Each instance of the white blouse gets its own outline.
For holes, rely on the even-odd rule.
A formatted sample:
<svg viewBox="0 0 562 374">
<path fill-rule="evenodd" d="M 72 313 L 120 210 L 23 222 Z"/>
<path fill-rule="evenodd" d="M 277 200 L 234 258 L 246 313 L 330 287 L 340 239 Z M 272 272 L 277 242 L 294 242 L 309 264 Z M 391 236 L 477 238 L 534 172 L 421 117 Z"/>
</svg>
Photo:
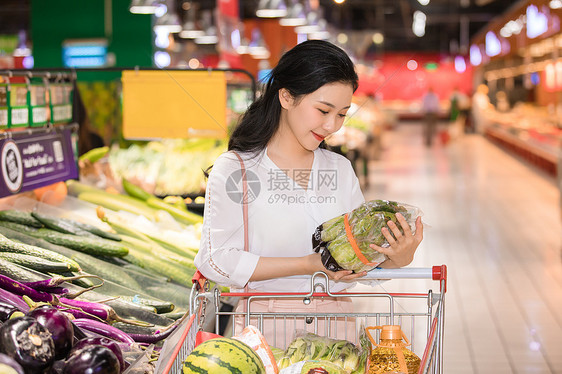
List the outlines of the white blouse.
<svg viewBox="0 0 562 374">
<path fill-rule="evenodd" d="M 252 158 L 250 153 L 240 153 L 247 171 L 248 195 L 248 234 L 249 252 L 244 252 L 244 235 L 241 168 L 238 158 L 231 152 L 226 152 L 217 158 L 210 173 L 207 185 L 205 211 L 200 248 L 194 263 L 204 276 L 218 284 L 242 289 L 248 282 L 256 267 L 259 257 L 301 257 L 313 253 L 312 236 L 317 226 L 330 219 L 350 211 L 359 206 L 364 200 L 357 177 L 349 161 L 345 157 L 324 149 L 314 150 L 314 160 L 311 170 L 294 170 L 291 174 L 278 168 L 268 156 L 266 149 Z M 306 291 L 310 289 L 310 280 L 289 277 L 248 283 L 250 289 L 269 292 Z M 354 284 L 345 282 L 333 282 L 330 286 L 331 291 L 339 291 Z M 296 181 L 300 178 L 308 179 L 308 189 L 303 189 Z"/>
</svg>

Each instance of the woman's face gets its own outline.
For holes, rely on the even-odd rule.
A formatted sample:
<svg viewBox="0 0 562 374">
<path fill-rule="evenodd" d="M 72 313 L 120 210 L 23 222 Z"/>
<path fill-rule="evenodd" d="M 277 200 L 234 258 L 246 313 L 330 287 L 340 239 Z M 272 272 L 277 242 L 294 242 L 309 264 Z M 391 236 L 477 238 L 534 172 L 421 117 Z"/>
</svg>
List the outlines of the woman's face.
<svg viewBox="0 0 562 374">
<path fill-rule="evenodd" d="M 315 150 L 324 138 L 337 131 L 342 127 L 346 114 L 350 106 L 353 94 L 353 87 L 349 84 L 337 82 L 324 85 L 315 91 L 296 100 L 291 96 L 287 90 L 281 88 L 279 95 L 282 107 L 285 109 L 285 114 L 282 118 L 282 122 L 280 126 L 292 133 L 300 145 L 305 149 L 311 151 Z"/>
</svg>

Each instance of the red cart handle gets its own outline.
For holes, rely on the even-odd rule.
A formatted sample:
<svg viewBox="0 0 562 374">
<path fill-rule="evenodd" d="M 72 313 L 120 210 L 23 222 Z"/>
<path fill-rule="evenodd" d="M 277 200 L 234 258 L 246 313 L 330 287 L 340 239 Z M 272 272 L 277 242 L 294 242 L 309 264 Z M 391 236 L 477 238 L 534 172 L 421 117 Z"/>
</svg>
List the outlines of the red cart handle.
<svg viewBox="0 0 562 374">
<path fill-rule="evenodd" d="M 198 289 L 204 289 L 204 286 L 207 279 L 205 277 L 198 269 L 194 275 L 193 275 L 192 279 L 192 283 L 195 284 Z"/>
<path fill-rule="evenodd" d="M 446 293 L 447 277 L 447 266 L 445 265 L 442 265 L 438 266 L 433 266 L 432 269 L 432 279 L 438 281 L 442 281 L 441 290 L 442 293 Z"/>
</svg>

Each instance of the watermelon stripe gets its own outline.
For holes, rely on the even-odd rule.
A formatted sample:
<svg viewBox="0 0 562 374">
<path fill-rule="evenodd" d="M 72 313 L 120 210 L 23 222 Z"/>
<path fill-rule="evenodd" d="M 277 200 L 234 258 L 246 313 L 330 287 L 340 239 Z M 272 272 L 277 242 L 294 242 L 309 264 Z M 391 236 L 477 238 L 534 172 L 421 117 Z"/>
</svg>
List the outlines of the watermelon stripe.
<svg viewBox="0 0 562 374">
<path fill-rule="evenodd" d="M 198 352 L 194 352 L 191 354 L 197 357 L 205 357 L 203 358 L 209 357 L 213 357 L 216 364 L 221 367 L 224 368 L 228 369 L 231 373 L 236 374 L 243 374 L 241 370 L 229 364 L 229 363 L 222 360 L 215 355 L 211 354 L 207 354 Z"/>
<path fill-rule="evenodd" d="M 208 372 L 208 371 L 199 367 L 193 365 L 189 362 L 184 362 L 184 368 L 186 368 L 188 369 L 192 372 L 200 374 L 207 374 Z"/>
<path fill-rule="evenodd" d="M 265 369 L 263 363 L 255 351 L 245 343 L 236 340 L 225 338 L 216 338 L 208 341 L 202 344 L 191 352 L 184 362 L 183 369 L 183 374 L 197 374 L 210 373 L 221 368 L 220 372 L 227 372 L 231 374 L 247 374 L 251 373 L 258 374 L 265 374 Z"/>
<path fill-rule="evenodd" d="M 222 340 L 221 338 L 220 342 L 223 343 L 230 345 L 246 352 L 245 352 L 248 358 L 250 358 L 252 362 L 255 366 L 258 372 L 260 368 L 263 368 L 263 364 L 257 355 L 257 353 L 250 347 L 246 344 L 242 342 L 239 341 L 233 342 L 229 340 Z M 256 361 L 256 357 L 258 358 L 259 362 Z"/>
</svg>

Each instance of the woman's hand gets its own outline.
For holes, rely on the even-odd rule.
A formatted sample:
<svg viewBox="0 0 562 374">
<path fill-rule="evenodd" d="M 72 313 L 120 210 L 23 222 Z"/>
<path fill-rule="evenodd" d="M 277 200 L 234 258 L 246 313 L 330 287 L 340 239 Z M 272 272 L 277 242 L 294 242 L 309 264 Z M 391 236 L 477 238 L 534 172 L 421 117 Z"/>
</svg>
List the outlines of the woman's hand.
<svg viewBox="0 0 562 374">
<path fill-rule="evenodd" d="M 355 280 L 355 279 L 366 275 L 368 273 L 366 271 L 354 273 L 350 270 L 331 271 L 326 269 L 322 263 L 321 254 L 315 253 L 305 257 L 308 264 L 308 274 L 313 274 L 316 272 L 321 271 L 327 274 L 330 279 L 336 281 L 350 282 Z"/>
<path fill-rule="evenodd" d="M 382 268 L 397 268 L 409 265 L 412 261 L 416 250 L 423 238 L 423 225 L 421 221 L 421 217 L 417 217 L 415 224 L 416 226 L 416 233 L 412 234 L 410 227 L 403 216 L 397 212 L 396 217 L 402 228 L 404 233 L 402 234 L 396 224 L 391 221 L 387 222 L 392 234 L 387 227 L 382 229 L 382 233 L 387 240 L 390 246 L 385 248 L 372 244 L 369 246 L 373 249 L 384 254 L 389 258 L 380 265 Z"/>
</svg>

